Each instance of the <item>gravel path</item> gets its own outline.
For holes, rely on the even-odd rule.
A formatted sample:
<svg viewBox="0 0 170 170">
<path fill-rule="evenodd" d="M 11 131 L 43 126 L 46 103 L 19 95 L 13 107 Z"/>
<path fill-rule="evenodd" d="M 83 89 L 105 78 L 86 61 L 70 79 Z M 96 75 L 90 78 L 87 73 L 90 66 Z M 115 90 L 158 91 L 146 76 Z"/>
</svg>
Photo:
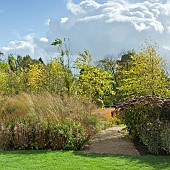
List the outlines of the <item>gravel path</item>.
<svg viewBox="0 0 170 170">
<path fill-rule="evenodd" d="M 116 126 L 102 131 L 98 134 L 96 136 L 87 146 L 85 150 L 83 150 L 84 152 L 101 153 L 117 154 L 130 155 L 140 155 L 138 151 L 135 147 L 133 143 L 128 139 L 123 138 L 123 134 L 119 132 L 125 127 Z"/>
</svg>

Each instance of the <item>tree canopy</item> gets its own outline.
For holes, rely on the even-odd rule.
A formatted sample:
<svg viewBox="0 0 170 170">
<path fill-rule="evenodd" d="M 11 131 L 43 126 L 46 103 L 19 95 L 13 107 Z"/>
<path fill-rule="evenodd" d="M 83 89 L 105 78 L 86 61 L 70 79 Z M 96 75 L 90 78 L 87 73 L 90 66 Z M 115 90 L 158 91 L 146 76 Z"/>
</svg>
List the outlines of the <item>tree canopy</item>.
<svg viewBox="0 0 170 170">
<path fill-rule="evenodd" d="M 0 60 L 0 94 L 16 94 L 21 92 L 34 93 L 39 93 L 47 91 L 59 95 L 73 95 L 89 97 L 93 101 L 101 106 L 107 105 L 111 106 L 125 99 L 142 95 L 144 96 L 148 95 L 162 97 L 166 97 L 170 96 L 169 83 L 169 78 L 165 70 L 165 66 L 166 64 L 163 57 L 159 53 L 157 44 L 151 43 L 147 43 L 142 47 L 140 51 L 136 52 L 132 50 L 122 54 L 119 61 L 109 56 L 99 60 L 96 65 L 93 63 L 93 59 L 88 50 L 84 50 L 84 52 L 77 53 L 78 58 L 74 61 L 71 61 L 71 55 L 70 48 L 68 45 L 69 39 L 57 39 L 51 44 L 57 48 L 57 57 L 55 57 L 46 64 L 41 58 L 37 59 L 33 59 L 30 55 L 22 56 L 20 55 L 16 56 L 9 54 L 6 60 Z M 73 74 L 73 66 L 77 70 L 78 74 Z"/>
</svg>

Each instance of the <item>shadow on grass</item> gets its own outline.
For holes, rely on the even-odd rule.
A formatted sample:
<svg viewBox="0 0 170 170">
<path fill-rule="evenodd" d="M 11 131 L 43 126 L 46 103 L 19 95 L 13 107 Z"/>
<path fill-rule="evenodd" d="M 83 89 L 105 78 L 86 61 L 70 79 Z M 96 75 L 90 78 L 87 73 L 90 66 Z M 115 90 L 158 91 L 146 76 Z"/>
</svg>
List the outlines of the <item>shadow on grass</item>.
<svg viewBox="0 0 170 170">
<path fill-rule="evenodd" d="M 78 156 L 86 157 L 97 158 L 105 158 L 107 157 L 115 159 L 119 159 L 127 161 L 134 162 L 137 164 L 145 164 L 145 165 L 153 167 L 156 170 L 166 169 L 169 168 L 170 170 L 170 156 L 155 156 L 151 155 L 143 156 L 137 156 L 121 155 L 105 154 L 90 153 L 86 152 L 74 151 L 73 153 Z"/>
<path fill-rule="evenodd" d="M 51 150 L 0 150 L 0 155 L 6 154 L 4 155 L 10 154 L 25 155 L 32 155 L 43 154 L 51 152 L 54 152 Z M 63 151 L 58 151 L 61 152 Z"/>
</svg>

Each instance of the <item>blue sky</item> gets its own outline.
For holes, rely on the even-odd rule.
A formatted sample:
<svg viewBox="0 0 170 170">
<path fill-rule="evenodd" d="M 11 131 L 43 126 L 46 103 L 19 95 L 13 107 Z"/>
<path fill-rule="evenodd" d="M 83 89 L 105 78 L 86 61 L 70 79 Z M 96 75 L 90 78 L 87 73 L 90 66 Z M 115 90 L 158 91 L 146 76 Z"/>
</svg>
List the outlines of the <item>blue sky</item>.
<svg viewBox="0 0 170 170">
<path fill-rule="evenodd" d="M 49 44 L 56 38 L 70 38 L 72 53 L 81 52 L 85 49 L 89 50 L 96 60 L 103 57 L 108 54 L 114 54 L 116 59 L 121 52 L 133 49 L 138 50 L 144 41 L 144 39 L 150 37 L 156 41 L 159 45 L 161 54 L 166 56 L 169 64 L 170 62 L 169 54 L 170 52 L 170 0 L 91 0 L 12 0 L 0 0 L 0 51 L 4 52 L 5 56 L 11 53 L 15 55 L 19 54 L 23 55 L 30 54 L 32 57 L 37 58 L 41 57 L 45 59 L 53 57 L 56 55 L 56 49 Z"/>
<path fill-rule="evenodd" d="M 1 46 L 7 44 L 10 40 L 14 40 L 20 36 L 24 36 L 31 33 L 35 33 L 38 36 L 42 36 L 46 33 L 48 29 L 47 25 L 45 25 L 45 23 L 48 19 L 53 18 L 60 20 L 60 18 L 66 15 L 70 15 L 68 10 L 66 10 L 66 5 L 65 1 L 61 0 L 0 0 L 0 20 L 1 24 L 0 29 L 0 44 Z"/>
</svg>

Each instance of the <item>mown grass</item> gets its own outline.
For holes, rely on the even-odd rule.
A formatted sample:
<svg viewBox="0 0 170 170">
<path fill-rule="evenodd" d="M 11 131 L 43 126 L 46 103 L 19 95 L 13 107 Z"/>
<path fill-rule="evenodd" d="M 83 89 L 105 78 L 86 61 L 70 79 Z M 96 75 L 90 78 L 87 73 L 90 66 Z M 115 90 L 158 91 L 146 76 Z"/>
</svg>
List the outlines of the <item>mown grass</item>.
<svg viewBox="0 0 170 170">
<path fill-rule="evenodd" d="M 18 170 L 22 169 L 26 170 L 30 170 L 34 169 L 39 170 L 51 170 L 55 169 L 60 170 L 79 170 L 77 169 L 86 170 L 136 170 L 140 169 L 145 170 L 170 170 L 170 157 L 166 156 L 129 156 L 119 155 L 101 154 L 97 154 L 89 153 L 74 151 L 45 151 L 43 150 L 35 151 L 0 151 L 0 170 Z"/>
</svg>

